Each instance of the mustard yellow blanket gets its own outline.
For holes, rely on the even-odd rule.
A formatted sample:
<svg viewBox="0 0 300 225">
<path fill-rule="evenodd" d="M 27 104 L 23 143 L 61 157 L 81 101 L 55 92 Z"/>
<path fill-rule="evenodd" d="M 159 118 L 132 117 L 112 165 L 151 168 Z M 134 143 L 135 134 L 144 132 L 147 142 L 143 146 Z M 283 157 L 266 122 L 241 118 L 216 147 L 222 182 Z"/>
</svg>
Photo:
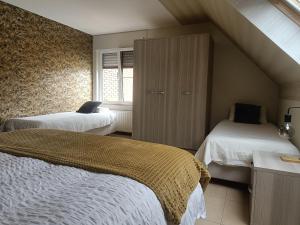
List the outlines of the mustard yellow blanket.
<svg viewBox="0 0 300 225">
<path fill-rule="evenodd" d="M 51 163 L 76 167 L 95 172 L 107 173 L 125 176 L 141 182 L 153 190 L 162 204 L 167 220 L 179 225 L 181 217 L 185 211 L 189 196 L 196 186 L 199 180 L 205 190 L 210 178 L 208 172 L 192 155 L 180 149 L 164 145 L 144 142 L 127 139 L 101 136 L 90 134 L 55 130 L 31 129 L 5 133 L 0 133 L 0 151 L 18 156 L 22 156 L 40 159 Z"/>
</svg>

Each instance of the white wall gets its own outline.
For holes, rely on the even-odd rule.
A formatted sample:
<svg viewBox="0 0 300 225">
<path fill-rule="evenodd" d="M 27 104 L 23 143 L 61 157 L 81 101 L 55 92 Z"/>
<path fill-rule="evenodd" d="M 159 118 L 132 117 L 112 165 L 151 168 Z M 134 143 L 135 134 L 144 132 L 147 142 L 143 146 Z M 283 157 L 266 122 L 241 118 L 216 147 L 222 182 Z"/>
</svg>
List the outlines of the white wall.
<svg viewBox="0 0 300 225">
<path fill-rule="evenodd" d="M 93 46 L 94 50 L 94 77 L 96 73 L 97 50 L 111 48 L 132 47 L 135 39 L 148 38 L 155 38 L 196 33 L 200 33 L 207 32 L 211 34 L 214 40 L 214 52 L 213 75 L 212 103 L 211 118 L 210 123 L 211 127 L 215 126 L 218 122 L 228 117 L 228 113 L 231 105 L 238 101 L 266 105 L 268 112 L 268 117 L 270 121 L 276 123 L 277 119 L 278 96 L 279 94 L 278 85 L 271 80 L 242 52 L 212 23 L 204 23 L 202 24 L 176 27 L 165 29 L 159 29 L 139 31 L 104 35 L 94 36 Z"/>
</svg>

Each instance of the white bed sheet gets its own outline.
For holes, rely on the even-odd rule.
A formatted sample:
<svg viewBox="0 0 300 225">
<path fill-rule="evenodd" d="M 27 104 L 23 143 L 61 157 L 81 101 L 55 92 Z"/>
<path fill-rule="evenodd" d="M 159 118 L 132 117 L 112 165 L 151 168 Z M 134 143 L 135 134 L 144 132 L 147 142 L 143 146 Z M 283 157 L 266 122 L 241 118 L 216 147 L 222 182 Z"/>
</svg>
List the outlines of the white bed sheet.
<svg viewBox="0 0 300 225">
<path fill-rule="evenodd" d="M 275 126 L 271 124 L 259 124 L 261 125 L 252 124 L 236 123 L 228 120 L 224 120 L 217 125 L 206 138 L 202 145 L 200 147 L 196 154 L 196 158 L 202 161 L 207 165 L 213 161 L 214 162 L 224 165 L 245 166 L 250 167 L 253 157 L 253 152 L 258 151 L 266 151 L 291 154 L 299 154 L 298 150 L 289 140 L 281 138 L 278 134 Z"/>
<path fill-rule="evenodd" d="M 79 132 L 84 132 L 90 130 L 107 126 L 113 123 L 115 119 L 115 114 L 107 108 L 102 108 L 99 113 L 92 113 L 88 114 L 73 112 L 65 112 L 52 114 L 33 116 L 29 117 L 17 118 L 8 119 L 5 123 L 5 131 L 13 131 L 19 129 L 35 128 L 48 129 L 55 129 L 72 131 Z"/>
<path fill-rule="evenodd" d="M 137 225 L 167 225 L 163 210 L 159 201 L 153 191 L 146 186 L 136 181 L 125 177 L 108 174 L 94 173 L 71 167 L 50 164 L 43 161 L 30 158 L 21 157 L 17 157 L 0 152 L 0 225 L 31 225 L 35 224 L 52 225 Z M 189 198 L 187 209 L 182 218 L 181 225 L 194 225 L 196 218 L 202 218 L 206 217 L 203 192 L 199 184 Z"/>
</svg>

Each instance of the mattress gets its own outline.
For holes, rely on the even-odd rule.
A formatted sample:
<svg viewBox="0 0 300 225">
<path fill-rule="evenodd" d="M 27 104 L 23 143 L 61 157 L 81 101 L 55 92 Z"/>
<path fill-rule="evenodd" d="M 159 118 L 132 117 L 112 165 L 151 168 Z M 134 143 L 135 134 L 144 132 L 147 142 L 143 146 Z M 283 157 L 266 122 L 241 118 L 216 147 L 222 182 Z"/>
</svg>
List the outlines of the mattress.
<svg viewBox="0 0 300 225">
<path fill-rule="evenodd" d="M 104 127 L 97 128 L 90 130 L 84 131 L 87 133 L 95 134 L 103 136 L 111 134 L 117 131 L 117 124 L 118 123 L 114 122 L 113 123 Z"/>
<path fill-rule="evenodd" d="M 146 186 L 134 180 L 125 177 L 108 174 L 94 173 L 71 167 L 50 164 L 40 160 L 22 157 L 18 157 L 3 153 L 0 153 L 0 176 L 1 180 L 0 191 L 0 224 L 3 225 L 61 224 L 68 225 L 112 225 L 116 224 L 121 225 L 149 224 L 156 225 L 169 225 L 168 221 L 166 221 L 162 207 L 154 192 Z M 188 225 L 195 224 L 195 219 L 206 217 L 203 192 L 199 184 L 192 193 L 189 198 L 187 209 L 181 220 L 181 225 Z"/>
<path fill-rule="evenodd" d="M 72 131 L 79 132 L 84 132 L 86 131 L 104 127 L 112 124 L 115 119 L 115 114 L 107 108 L 103 108 L 97 113 L 92 113 L 88 114 L 73 112 L 66 112 L 35 116 L 19 118 L 15 118 L 9 119 L 5 122 L 5 131 L 13 131 L 19 129 L 35 128 L 46 129 L 55 129 Z"/>
<path fill-rule="evenodd" d="M 212 162 L 224 165 L 243 166 L 250 167 L 253 157 L 253 152 L 258 151 L 276 152 L 286 154 L 299 154 L 298 149 L 288 140 L 280 137 L 275 126 L 269 123 L 265 124 L 252 124 L 236 123 L 228 120 L 224 120 L 217 125 L 206 138 L 202 145 L 200 147 L 196 154 L 196 157 L 207 165 Z"/>
</svg>

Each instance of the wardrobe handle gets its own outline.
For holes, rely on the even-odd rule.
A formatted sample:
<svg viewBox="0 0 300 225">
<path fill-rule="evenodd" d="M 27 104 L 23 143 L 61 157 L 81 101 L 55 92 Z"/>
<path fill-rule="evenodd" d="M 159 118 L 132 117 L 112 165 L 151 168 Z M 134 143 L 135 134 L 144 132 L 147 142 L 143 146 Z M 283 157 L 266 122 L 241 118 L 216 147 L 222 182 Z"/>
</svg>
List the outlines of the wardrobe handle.
<svg viewBox="0 0 300 225">
<path fill-rule="evenodd" d="M 192 95 L 192 92 L 188 91 L 183 91 L 182 94 L 185 95 Z"/>
<path fill-rule="evenodd" d="M 152 90 L 154 91 L 150 91 L 150 94 L 157 94 L 164 95 L 166 93 L 163 91 L 156 91 Z"/>
</svg>

